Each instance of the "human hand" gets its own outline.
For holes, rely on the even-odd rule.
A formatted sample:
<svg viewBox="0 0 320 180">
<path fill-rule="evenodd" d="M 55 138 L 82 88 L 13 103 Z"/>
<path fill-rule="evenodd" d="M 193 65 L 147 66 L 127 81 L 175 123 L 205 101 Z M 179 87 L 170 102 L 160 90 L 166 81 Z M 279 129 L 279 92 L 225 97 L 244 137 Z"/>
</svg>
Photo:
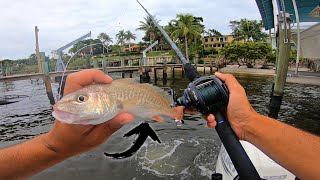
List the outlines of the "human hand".
<svg viewBox="0 0 320 180">
<path fill-rule="evenodd" d="M 66 124 L 56 120 L 52 128 L 48 133 L 44 135 L 43 142 L 49 149 L 57 153 L 62 156 L 67 157 L 73 156 L 90 150 L 96 147 L 106 141 L 113 133 L 119 129 L 125 124 L 133 120 L 133 115 L 126 113 L 122 113 L 104 123 L 97 125 L 84 125 Z M 64 91 L 64 95 L 71 93 L 91 84 L 96 83 L 112 83 L 112 78 L 108 76 L 99 70 L 89 69 L 91 70 L 85 70 L 75 73 L 70 74 L 67 79 Z"/>
<path fill-rule="evenodd" d="M 238 137 L 238 138 L 242 140 L 246 140 L 246 127 L 257 118 L 258 113 L 253 109 L 247 98 L 246 93 L 244 89 L 239 83 L 233 75 L 229 74 L 224 74 L 217 72 L 214 74 L 219 78 L 224 81 L 228 88 L 230 93 L 229 96 L 229 100 L 227 108 L 227 116 L 230 124 L 232 128 Z M 205 118 L 208 120 L 208 126 L 212 128 L 216 126 L 216 122 L 214 116 L 211 114 Z"/>
</svg>

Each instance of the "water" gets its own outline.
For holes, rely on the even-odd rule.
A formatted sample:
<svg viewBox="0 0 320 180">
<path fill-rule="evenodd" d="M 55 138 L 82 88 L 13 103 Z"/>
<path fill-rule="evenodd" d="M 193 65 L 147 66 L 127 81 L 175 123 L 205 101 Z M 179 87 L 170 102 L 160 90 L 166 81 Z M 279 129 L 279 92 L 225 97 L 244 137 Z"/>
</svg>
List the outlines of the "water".
<svg viewBox="0 0 320 180">
<path fill-rule="evenodd" d="M 139 152 L 130 158 L 123 160 L 113 160 L 105 157 L 102 152 L 120 152 L 125 150 L 132 145 L 134 137 L 126 139 L 122 138 L 123 135 L 134 127 L 140 123 L 138 121 L 125 126 L 111 137 L 108 141 L 92 151 L 69 159 L 34 176 L 31 179 L 110 179 L 116 180 L 121 179 L 188 179 L 209 179 L 215 168 L 215 162 L 217 158 L 221 143 L 218 136 L 214 130 L 204 127 L 206 123 L 200 116 L 192 115 L 185 115 L 184 117 L 186 124 L 180 127 L 176 127 L 174 122 L 168 120 L 164 123 L 151 122 L 150 125 L 155 130 L 162 142 L 161 144 L 148 139 Z M 42 81 L 35 81 L 25 80 L 20 81 L 0 83 L 0 98 L 9 97 L 16 97 L 13 101 L 19 101 L 14 103 L 0 106 L 0 147 L 4 147 L 24 141 L 33 137 L 48 132 L 53 122 L 51 107 L 45 93 L 44 86 Z M 285 95 L 279 116 L 280 120 L 310 132 L 320 135 L 320 124 L 318 121 L 320 117 L 319 109 L 317 105 L 320 104 L 320 97 L 319 86 L 315 86 L 295 84 L 287 84 L 285 91 Z M 269 97 L 273 78 L 263 77 L 242 76 L 237 78 L 245 88 L 249 99 L 253 106 L 258 112 L 266 115 L 268 112 Z M 172 87 L 180 95 L 189 82 L 186 79 L 178 78 L 174 80 L 168 80 L 167 86 Z M 163 86 L 162 82 L 158 80 L 157 85 Z M 57 85 L 53 84 L 53 89 L 57 89 Z M 119 77 L 116 73 L 113 77 Z"/>
</svg>

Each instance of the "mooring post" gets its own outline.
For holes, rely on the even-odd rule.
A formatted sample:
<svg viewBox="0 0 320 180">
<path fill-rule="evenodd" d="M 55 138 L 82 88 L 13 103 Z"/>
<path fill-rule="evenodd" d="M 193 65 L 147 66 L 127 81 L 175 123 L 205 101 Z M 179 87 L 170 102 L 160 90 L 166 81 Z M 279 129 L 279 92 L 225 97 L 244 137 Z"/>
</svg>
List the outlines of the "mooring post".
<svg viewBox="0 0 320 180">
<path fill-rule="evenodd" d="M 93 67 L 95 68 L 99 68 L 98 64 L 98 60 L 96 59 L 94 59 L 93 62 Z"/>
<path fill-rule="evenodd" d="M 51 105 L 54 105 L 55 104 L 55 100 L 52 92 L 51 81 L 49 74 L 48 62 L 42 62 L 43 79 L 43 80 L 45 84 L 46 92 L 49 99 Z"/>
<path fill-rule="evenodd" d="M 154 72 L 154 80 L 157 81 L 157 68 L 153 68 Z"/>
<path fill-rule="evenodd" d="M 107 69 L 107 61 L 103 59 L 102 62 L 102 68 L 104 73 L 107 74 L 108 74 Z"/>
<path fill-rule="evenodd" d="M 290 27 L 290 16 L 287 12 L 284 18 L 284 13 L 280 12 L 278 16 L 278 26 L 279 30 L 278 43 L 278 51 L 277 57 L 276 72 L 270 101 L 270 106 L 269 117 L 276 118 L 278 117 L 278 115 L 280 108 L 283 96 L 284 89 L 286 81 L 288 69 L 289 60 L 291 44 L 290 41 L 291 34 Z"/>
<path fill-rule="evenodd" d="M 91 63 L 90 60 L 91 62 L 90 58 L 91 60 L 91 55 L 90 54 L 86 54 L 85 56 L 86 62 L 86 68 L 89 69 L 91 68 Z"/>
<path fill-rule="evenodd" d="M 213 63 L 214 62 L 210 61 L 210 74 L 213 74 Z"/>
<path fill-rule="evenodd" d="M 172 67 L 172 77 L 174 80 L 175 76 L 175 69 L 176 68 Z"/>
<path fill-rule="evenodd" d="M 121 66 L 125 66 L 124 60 L 125 59 L 121 58 Z"/>
<path fill-rule="evenodd" d="M 182 77 L 184 77 L 184 68 L 182 66 Z"/>
<path fill-rule="evenodd" d="M 121 72 L 122 79 L 123 78 L 125 78 L 125 72 Z"/>
<path fill-rule="evenodd" d="M 206 67 L 206 63 L 205 60 L 203 66 L 204 68 L 203 75 L 205 75 Z"/>
<path fill-rule="evenodd" d="M 42 68 L 42 64 L 40 54 L 38 39 L 38 34 L 39 30 L 37 26 L 35 26 L 35 30 L 36 46 L 36 54 L 38 65 L 38 72 L 41 73 L 43 72 Z"/>
<path fill-rule="evenodd" d="M 3 77 L 5 74 L 5 68 L 4 61 L 0 61 L 1 69 L 1 73 Z"/>
<path fill-rule="evenodd" d="M 144 82 L 143 81 L 143 73 L 142 66 L 140 63 L 139 69 L 140 83 Z"/>
<path fill-rule="evenodd" d="M 163 81 L 167 80 L 167 62 L 168 61 L 164 60 L 163 73 Z"/>
</svg>

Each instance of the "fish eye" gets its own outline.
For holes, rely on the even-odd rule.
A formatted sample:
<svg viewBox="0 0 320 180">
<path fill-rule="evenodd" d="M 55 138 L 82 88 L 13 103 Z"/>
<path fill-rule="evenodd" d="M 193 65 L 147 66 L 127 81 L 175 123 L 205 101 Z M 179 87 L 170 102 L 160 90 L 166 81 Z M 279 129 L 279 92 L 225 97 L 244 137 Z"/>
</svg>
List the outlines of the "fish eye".
<svg viewBox="0 0 320 180">
<path fill-rule="evenodd" d="M 86 101 L 87 99 L 87 97 L 82 95 L 79 95 L 77 98 L 77 102 L 82 103 Z"/>
</svg>

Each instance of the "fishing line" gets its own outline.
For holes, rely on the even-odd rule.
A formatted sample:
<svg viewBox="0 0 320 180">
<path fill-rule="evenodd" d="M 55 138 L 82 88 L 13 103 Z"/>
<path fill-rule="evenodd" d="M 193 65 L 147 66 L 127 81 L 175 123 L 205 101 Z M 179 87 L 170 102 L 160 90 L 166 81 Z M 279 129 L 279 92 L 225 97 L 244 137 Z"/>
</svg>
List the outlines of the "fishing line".
<svg viewBox="0 0 320 180">
<path fill-rule="evenodd" d="M 33 84 L 32 82 L 32 78 L 31 81 L 31 85 L 39 85 L 38 86 L 36 90 L 35 87 L 35 86 L 32 87 L 32 88 L 31 96 L 30 94 L 28 99 L 31 100 L 31 99 L 34 95 L 36 91 L 37 92 L 39 90 L 40 90 L 41 87 L 39 87 L 40 83 L 39 82 L 38 83 L 39 79 L 37 79 L 36 84 Z M 42 84 L 43 86 L 43 81 Z"/>
<path fill-rule="evenodd" d="M 61 97 L 60 98 L 61 93 L 62 81 L 63 83 L 65 73 L 70 62 L 75 55 L 78 55 L 79 51 L 83 50 L 84 48 L 88 48 L 87 47 L 101 44 L 105 47 L 106 46 L 102 43 L 96 43 L 94 44 L 90 44 L 83 47 L 78 50 L 71 56 L 67 62 L 67 63 L 63 72 L 59 85 L 59 91 L 57 97 L 57 101 L 59 101 Z"/>
</svg>

